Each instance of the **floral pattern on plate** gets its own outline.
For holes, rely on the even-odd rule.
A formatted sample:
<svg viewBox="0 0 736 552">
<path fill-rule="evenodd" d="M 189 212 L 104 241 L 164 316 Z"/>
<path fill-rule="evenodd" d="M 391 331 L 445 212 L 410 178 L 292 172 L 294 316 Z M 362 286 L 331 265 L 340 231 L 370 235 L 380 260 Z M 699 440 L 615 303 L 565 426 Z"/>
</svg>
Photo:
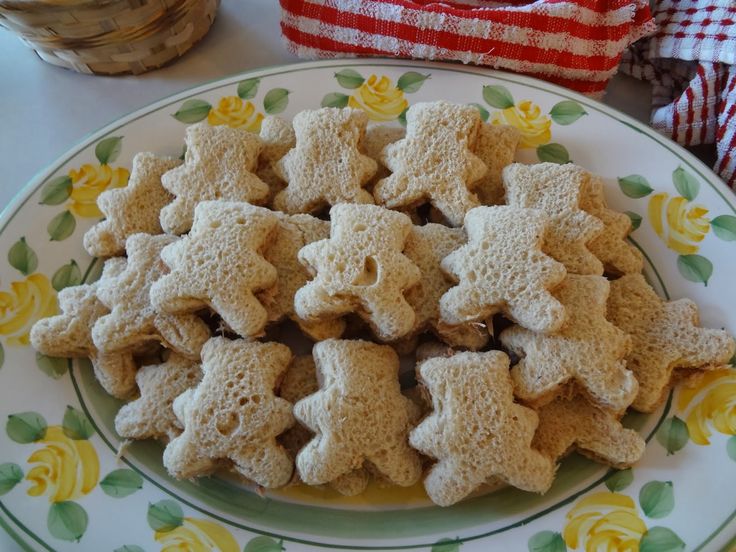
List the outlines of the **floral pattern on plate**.
<svg viewBox="0 0 736 552">
<path fill-rule="evenodd" d="M 183 123 L 190 124 L 205 120 L 212 126 L 226 125 L 232 128 L 241 128 L 248 131 L 258 133 L 260 129 L 264 115 L 252 101 L 259 92 L 260 78 L 250 78 L 237 83 L 236 95 L 221 96 L 214 105 L 204 100 L 194 98 L 186 100 L 173 115 L 175 119 Z M 266 92 L 262 100 L 263 110 L 267 115 L 275 115 L 284 111 L 288 104 L 290 91 L 284 88 L 272 88 Z"/>
<path fill-rule="evenodd" d="M 618 179 L 621 191 L 627 196 L 634 199 L 649 197 L 646 213 L 649 223 L 656 234 L 668 248 L 678 254 L 676 263 L 679 272 L 686 280 L 707 285 L 715 267 L 710 259 L 699 254 L 701 244 L 710 233 L 722 241 L 731 242 L 736 240 L 736 216 L 724 214 L 711 218 L 706 217 L 710 211 L 708 207 L 694 201 L 699 193 L 701 184 L 698 178 L 681 165 L 672 171 L 672 182 L 679 196 L 665 191 L 656 192 L 644 176 L 637 174 L 632 174 Z M 642 215 L 629 211 L 634 230 L 641 225 Z"/>
</svg>

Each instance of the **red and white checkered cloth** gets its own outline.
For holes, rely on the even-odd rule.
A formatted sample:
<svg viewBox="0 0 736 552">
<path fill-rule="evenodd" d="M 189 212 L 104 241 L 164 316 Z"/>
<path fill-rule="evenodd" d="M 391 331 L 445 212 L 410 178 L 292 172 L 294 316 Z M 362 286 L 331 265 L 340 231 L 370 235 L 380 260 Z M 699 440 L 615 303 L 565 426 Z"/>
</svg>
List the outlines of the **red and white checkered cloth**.
<svg viewBox="0 0 736 552">
<path fill-rule="evenodd" d="M 627 51 L 622 62 L 622 71 L 653 83 L 653 108 L 651 119 L 654 128 L 684 145 L 716 143 L 717 159 L 714 169 L 732 188 L 736 188 L 736 2 L 732 0 L 655 0 L 653 9 L 659 30 L 651 39 L 639 42 Z"/>
<path fill-rule="evenodd" d="M 365 55 L 461 61 L 530 74 L 594 96 L 602 95 L 608 81 L 617 69 L 624 49 L 635 41 L 655 31 L 647 0 L 506 0 L 502 2 L 478 0 L 451 1 L 411 0 L 280 0 L 282 11 L 281 29 L 289 50 L 301 57 L 312 59 Z"/>
</svg>

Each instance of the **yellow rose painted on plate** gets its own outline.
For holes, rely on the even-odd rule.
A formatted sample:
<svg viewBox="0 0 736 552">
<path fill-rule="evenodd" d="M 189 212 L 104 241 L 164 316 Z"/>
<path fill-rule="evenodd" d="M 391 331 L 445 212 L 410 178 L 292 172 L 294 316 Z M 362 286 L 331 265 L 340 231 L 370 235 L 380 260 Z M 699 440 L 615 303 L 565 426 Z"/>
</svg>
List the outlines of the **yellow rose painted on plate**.
<svg viewBox="0 0 736 552">
<path fill-rule="evenodd" d="M 552 121 L 547 115 L 543 114 L 540 107 L 536 104 L 529 100 L 523 100 L 516 104 L 501 110 L 493 113 L 490 122 L 497 125 L 509 125 L 518 129 L 521 134 L 521 139 L 519 145 L 522 148 L 533 148 L 548 143 L 551 139 L 551 127 Z"/>
<path fill-rule="evenodd" d="M 97 218 L 103 216 L 97 205 L 97 198 L 104 190 L 126 186 L 129 176 L 128 169 L 121 167 L 112 167 L 107 164 L 94 165 L 90 164 L 84 164 L 80 168 L 70 170 L 68 175 L 72 183 L 69 207 L 72 212 L 80 217 L 91 218 Z"/>
<path fill-rule="evenodd" d="M 65 435 L 61 426 L 49 426 L 46 431 L 44 438 L 36 442 L 46 446 L 33 452 L 27 462 L 35 465 L 25 477 L 32 485 L 27 492 L 31 496 L 47 495 L 51 503 L 76 499 L 89 493 L 96 486 L 99 476 L 99 462 L 97 454 L 92 445 L 86 440 L 73 440 Z"/>
<path fill-rule="evenodd" d="M 402 90 L 395 86 L 388 77 L 372 74 L 368 79 L 364 81 L 348 99 L 348 107 L 364 110 L 370 119 L 377 121 L 390 121 L 396 119 L 409 105 Z"/>
<path fill-rule="evenodd" d="M 255 106 L 249 101 L 245 101 L 237 96 L 227 96 L 220 99 L 216 107 L 212 107 L 207 116 L 207 120 L 210 125 L 226 125 L 233 128 L 241 128 L 253 132 L 259 132 L 264 115 L 256 110 Z"/>
<path fill-rule="evenodd" d="M 692 388 L 684 387 L 680 389 L 677 400 L 677 407 L 682 412 L 689 431 L 690 438 L 696 445 L 710 445 L 711 426 L 720 433 L 728 435 L 736 435 L 736 371 L 731 368 L 706 372 L 698 385 Z"/>
<path fill-rule="evenodd" d="M 36 320 L 57 314 L 57 308 L 56 293 L 47 277 L 43 274 L 35 273 L 20 281 L 12 282 L 8 291 L 0 291 L 0 335 L 7 336 L 7 345 L 28 345 L 30 328 Z"/>
<path fill-rule="evenodd" d="M 566 516 L 567 522 L 562 534 L 565 543 L 571 550 L 631 552 L 638 552 L 640 540 L 647 530 L 645 523 L 638 515 L 634 501 L 629 496 L 608 492 L 599 492 L 586 496 L 577 502 Z"/>
<path fill-rule="evenodd" d="M 698 252 L 700 243 L 710 230 L 710 221 L 706 216 L 709 210 L 701 205 L 691 203 L 687 198 L 679 196 L 670 197 L 665 191 L 653 195 L 649 200 L 648 213 L 650 222 L 655 232 L 669 248 L 682 255 L 691 255 Z"/>
<path fill-rule="evenodd" d="M 169 531 L 157 531 L 154 536 L 155 540 L 160 543 L 162 552 L 208 552 L 212 551 L 223 552 L 240 552 L 240 548 L 236 540 L 226 528 L 216 523 L 207 520 L 184 517 L 181 525 Z"/>
</svg>

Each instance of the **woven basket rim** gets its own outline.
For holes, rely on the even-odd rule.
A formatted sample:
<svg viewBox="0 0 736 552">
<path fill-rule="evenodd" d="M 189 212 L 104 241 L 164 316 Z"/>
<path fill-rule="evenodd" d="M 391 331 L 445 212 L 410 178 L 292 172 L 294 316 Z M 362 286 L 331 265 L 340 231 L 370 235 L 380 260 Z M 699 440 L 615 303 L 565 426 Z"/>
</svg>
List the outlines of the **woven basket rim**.
<svg viewBox="0 0 736 552">
<path fill-rule="evenodd" d="M 0 10 L 4 9 L 15 12 L 30 11 L 38 11 L 42 10 L 49 11 L 67 11 L 70 9 L 98 9 L 105 8 L 111 5 L 121 3 L 129 3 L 129 0 L 0 0 Z M 143 4 L 149 3 L 156 0 L 139 0 Z"/>
<path fill-rule="evenodd" d="M 0 25 L 15 33 L 44 61 L 84 73 L 103 74 L 138 74 L 161 66 L 181 56 L 206 35 L 215 18 L 221 0 L 70 0 L 65 11 L 72 14 L 88 5 L 86 18 L 92 17 L 92 22 L 83 21 L 81 30 L 65 20 L 54 26 L 61 13 L 57 10 L 8 10 L 7 4 L 32 4 L 37 6 L 53 0 L 0 0 Z M 135 10 L 135 16 L 124 20 L 113 20 L 119 15 L 139 7 L 147 7 L 146 11 Z M 101 25 L 93 19 L 99 15 L 99 22 L 111 21 L 110 25 Z M 69 28 L 75 31 L 70 38 L 64 34 Z M 66 0 L 56 0 L 55 8 Z"/>
</svg>

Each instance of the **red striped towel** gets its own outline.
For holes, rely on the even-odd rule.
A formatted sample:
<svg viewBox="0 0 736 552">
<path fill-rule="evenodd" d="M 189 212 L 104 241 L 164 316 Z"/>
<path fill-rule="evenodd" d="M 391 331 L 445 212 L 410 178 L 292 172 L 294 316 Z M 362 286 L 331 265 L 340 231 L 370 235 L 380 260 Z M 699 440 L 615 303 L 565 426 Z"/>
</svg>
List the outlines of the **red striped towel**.
<svg viewBox="0 0 736 552">
<path fill-rule="evenodd" d="M 716 144 L 717 160 L 714 169 L 731 187 L 736 188 L 736 5 L 733 0 L 655 0 L 653 10 L 659 29 L 653 38 L 636 44 L 624 56 L 621 70 L 636 77 L 653 82 L 653 108 L 651 118 L 653 127 L 683 145 Z"/>
<path fill-rule="evenodd" d="M 623 50 L 633 42 L 655 30 L 647 0 L 507 0 L 503 2 L 476 0 L 434 2 L 427 0 L 280 0 L 282 11 L 281 29 L 289 50 L 302 58 L 329 58 L 361 55 L 462 61 L 530 74 L 594 96 L 602 94 L 608 81 L 617 70 Z"/>
</svg>

